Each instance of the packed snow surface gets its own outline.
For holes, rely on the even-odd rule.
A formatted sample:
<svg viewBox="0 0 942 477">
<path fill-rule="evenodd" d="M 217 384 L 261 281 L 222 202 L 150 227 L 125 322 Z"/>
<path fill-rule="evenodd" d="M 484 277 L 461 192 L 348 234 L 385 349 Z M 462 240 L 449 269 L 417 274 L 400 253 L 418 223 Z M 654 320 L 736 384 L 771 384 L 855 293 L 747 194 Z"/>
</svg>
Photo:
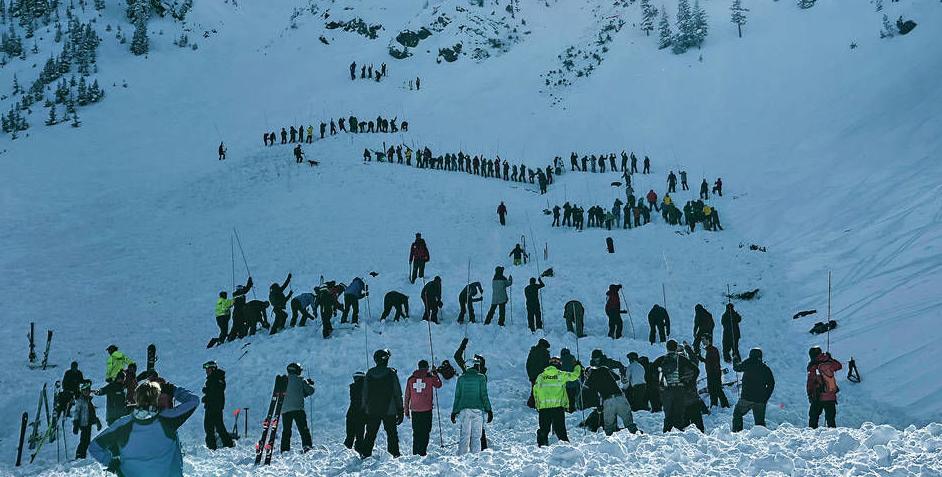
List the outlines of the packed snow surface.
<svg viewBox="0 0 942 477">
<path fill-rule="evenodd" d="M 81 128 L 35 126 L 15 141 L 2 139 L 0 205 L 0 299 L 4 304 L 0 364 L 0 448 L 14 449 L 20 413 L 34 410 L 40 387 L 54 382 L 73 359 L 100 387 L 108 345 L 114 343 L 141 364 L 147 343 L 158 345 L 160 374 L 197 393 L 203 384 L 202 362 L 213 358 L 228 372 L 227 425 L 234 407 L 249 407 L 254 425 L 235 449 L 211 453 L 202 446 L 201 409 L 182 430 L 186 475 L 634 474 L 638 475 L 942 475 L 942 351 L 942 294 L 942 87 L 939 83 L 942 4 L 929 0 L 886 3 L 886 14 L 916 19 L 920 25 L 908 35 L 879 39 L 882 15 L 868 2 L 825 2 L 803 11 L 792 2 L 746 2 L 750 19 L 739 39 L 724 2 L 702 2 L 710 17 L 710 35 L 701 49 L 676 56 L 639 30 L 639 5 L 597 1 L 521 2 L 515 18 L 507 19 L 503 0 L 476 13 L 467 2 L 361 0 L 329 2 L 197 2 L 189 20 L 201 30 L 217 30 L 194 51 L 171 45 L 181 26 L 155 19 L 149 57 L 133 57 L 106 34 L 99 61 L 107 98 L 83 111 Z M 743 318 L 741 351 L 761 345 L 778 382 L 767 413 L 769 427 L 729 433 L 731 409 L 717 410 L 705 419 L 708 432 L 660 433 L 662 415 L 635 414 L 644 436 L 582 434 L 579 412 L 568 416 L 570 444 L 535 447 L 536 413 L 525 406 L 528 386 L 524 364 L 528 349 L 544 334 L 526 330 L 522 287 L 528 278 L 549 267 L 556 273 L 542 293 L 546 333 L 554 355 L 566 346 L 585 361 L 595 347 L 622 361 L 630 350 L 655 358 L 665 350 L 647 343 L 646 311 L 666 298 L 675 338 L 691 340 L 693 306 L 702 302 L 719 322 L 728 291 L 762 290 L 760 299 L 736 303 Z M 403 383 L 419 359 L 449 359 L 463 336 L 470 337 L 469 351 L 486 355 L 495 420 L 486 428 L 493 448 L 477 456 L 454 457 L 457 429 L 448 421 L 455 381 L 447 382 L 440 392 L 443 449 L 436 422 L 429 457 L 389 459 L 381 433 L 373 458 L 363 461 L 341 445 L 350 376 L 370 365 L 373 349 L 388 347 Z M 689 171 L 691 191 L 673 195 L 678 204 L 695 197 L 701 179 L 723 178 L 726 195 L 711 201 L 721 213 L 725 231 L 684 233 L 654 215 L 652 224 L 631 230 L 553 228 L 543 210 L 566 201 L 609 208 L 623 190 L 609 186 L 620 174 L 567 172 L 541 197 L 534 186 L 375 162 L 362 164 L 362 149 L 378 150 L 386 143 L 495 157 L 544 168 L 555 156 L 632 151 L 652 159 L 652 175 L 635 175 L 635 190 L 665 192 L 667 171 Z M 362 325 L 322 341 L 318 324 L 208 350 L 204 344 L 217 332 L 212 312 L 216 294 L 233 286 L 251 270 L 260 294 L 291 271 L 295 293 L 307 291 L 322 277 L 344 282 L 364 276 L 372 293 L 361 305 Z M 312 405 L 315 449 L 309 454 L 276 455 L 273 468 L 254 468 L 252 445 L 274 375 L 295 360 L 318 382 Z M 844 363 L 854 356 L 864 377 L 860 385 L 840 379 L 839 429 L 807 431 L 804 380 L 808 346 L 827 344 L 807 331 L 826 316 L 828 270 L 833 279 L 831 352 Z M 397 117 L 410 123 L 408 133 L 336 135 L 303 147 L 319 167 L 294 164 L 290 146 L 261 146 L 262 133 L 351 115 Z M 455 325 L 458 292 L 470 280 L 487 284 L 499 264 L 514 276 L 512 318 L 506 328 Z M 592 74 L 548 91 L 543 79 L 569 47 L 589 48 L 601 25 L 614 14 L 625 19 Z M 408 247 L 415 232 L 422 232 L 432 252 L 426 275 L 443 277 L 443 323 L 430 329 L 421 320 L 420 286 L 407 281 Z M 450 12 L 452 21 L 482 27 L 488 17 L 514 27 L 474 33 L 449 24 L 398 61 L 386 52 L 399 31 L 435 21 L 435 8 Z M 0 465 L 0 475 L 102 475 L 90 460 L 57 465 L 51 446 L 32 464 L 15 470 L 10 450 Z M 610 283 L 622 283 L 631 317 L 624 341 L 605 339 L 604 293 Z M 25 333 L 31 321 L 55 332 L 48 371 L 28 370 Z M 507 40 L 486 55 L 436 63 L 436 52 L 460 40 L 480 47 L 489 33 Z M 411 320 L 379 325 L 383 294 L 391 289 L 411 296 Z M 577 341 L 564 328 L 562 305 L 573 298 L 585 303 L 588 338 Z M 325 26 L 324 12 L 343 22 L 357 17 L 383 26 L 376 39 Z M 388 65 L 389 77 L 378 83 L 348 77 L 348 63 Z M 513 268 L 507 253 L 524 237 L 536 262 Z M 30 68 L 18 62 L 0 70 L 0 85 Z M 110 4 L 101 22 L 125 21 L 123 7 Z M 500 228 L 494 211 L 500 200 L 508 204 L 509 223 Z M 408 421 L 399 430 L 404 455 L 412 448 Z M 220 140 L 229 148 L 227 161 L 215 160 Z M 793 321 L 792 314 L 813 307 L 819 314 Z M 230 240 L 236 227 L 248 262 Z M 604 250 L 609 235 L 615 239 L 616 254 Z M 418 92 L 408 86 L 418 76 L 423 84 Z"/>
</svg>

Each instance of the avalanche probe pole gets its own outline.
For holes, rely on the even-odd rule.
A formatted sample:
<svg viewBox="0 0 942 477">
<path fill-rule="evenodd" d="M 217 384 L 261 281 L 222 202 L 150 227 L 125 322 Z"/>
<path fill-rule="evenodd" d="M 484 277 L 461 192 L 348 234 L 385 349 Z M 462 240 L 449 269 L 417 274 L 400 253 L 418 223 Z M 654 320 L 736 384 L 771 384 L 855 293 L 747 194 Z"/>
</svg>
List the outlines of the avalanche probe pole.
<svg viewBox="0 0 942 477">
<path fill-rule="evenodd" d="M 585 437 L 587 434 L 587 429 L 585 421 L 586 420 L 585 415 L 583 396 L 583 375 L 584 369 L 581 363 L 581 354 L 579 342 L 579 334 L 577 329 L 576 337 L 577 361 L 580 367 L 580 376 L 577 381 L 579 384 L 579 405 L 582 417 L 582 425 Z M 573 306 L 573 315 L 575 315 L 575 310 Z"/>
<path fill-rule="evenodd" d="M 632 331 L 632 339 L 636 339 L 636 335 L 630 311 L 630 308 L 627 301 L 621 288 L 620 287 L 619 292 L 625 305 L 626 312 L 629 318 L 629 323 L 631 327 Z"/>
<path fill-rule="evenodd" d="M 437 390 L 433 387 L 433 393 L 435 398 L 436 404 L 437 418 L 439 430 L 440 438 L 440 447 L 444 449 L 443 435 L 440 412 L 440 406 L 438 398 Z M 431 359 L 432 366 L 435 366 L 435 361 L 433 343 L 432 339 L 431 324 L 431 318 L 430 315 L 427 321 L 429 338 L 430 351 Z"/>
<path fill-rule="evenodd" d="M 250 278 L 252 274 L 249 268 L 244 251 L 237 229 L 233 226 L 233 232 L 235 236 L 236 241 L 240 249 L 240 252 L 247 272 Z M 257 299 L 257 296 L 255 292 L 255 287 L 252 288 L 253 297 Z M 265 313 L 267 318 L 267 310 Z"/>
<path fill-rule="evenodd" d="M 830 348 L 830 331 L 831 325 L 830 327 L 831 315 L 831 272 L 829 269 L 828 274 L 828 305 L 827 317 L 828 321 L 827 326 L 828 324 L 827 337 L 827 351 L 829 354 Z"/>
</svg>

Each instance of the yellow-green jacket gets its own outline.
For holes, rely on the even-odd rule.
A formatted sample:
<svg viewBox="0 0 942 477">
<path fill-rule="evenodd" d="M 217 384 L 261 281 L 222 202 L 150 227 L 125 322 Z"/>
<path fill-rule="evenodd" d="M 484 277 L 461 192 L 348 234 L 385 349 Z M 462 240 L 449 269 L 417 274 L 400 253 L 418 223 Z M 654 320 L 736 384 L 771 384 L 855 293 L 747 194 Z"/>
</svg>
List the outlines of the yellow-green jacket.
<svg viewBox="0 0 942 477">
<path fill-rule="evenodd" d="M 572 372 L 561 371 L 554 366 L 548 366 L 537 378 L 533 388 L 533 393 L 536 409 L 565 408 L 569 408 L 569 399 L 566 390 L 566 383 L 578 380 L 582 371 L 581 366 L 577 365 Z"/>
<path fill-rule="evenodd" d="M 114 351 L 109 357 L 107 361 L 105 380 L 113 380 L 117 375 L 129 365 L 135 362 L 120 351 Z"/>
</svg>

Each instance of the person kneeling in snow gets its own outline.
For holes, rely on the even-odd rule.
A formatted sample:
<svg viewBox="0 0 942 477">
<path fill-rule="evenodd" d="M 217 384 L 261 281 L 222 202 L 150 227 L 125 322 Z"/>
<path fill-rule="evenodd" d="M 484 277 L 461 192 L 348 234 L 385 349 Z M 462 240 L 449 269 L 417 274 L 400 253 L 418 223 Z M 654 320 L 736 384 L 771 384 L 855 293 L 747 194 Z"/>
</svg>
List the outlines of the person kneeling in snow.
<svg viewBox="0 0 942 477">
<path fill-rule="evenodd" d="M 136 476 L 158 475 L 163 476 L 182 476 L 182 454 L 177 431 L 194 412 L 200 399 L 182 387 L 175 387 L 174 399 L 180 404 L 173 408 L 158 411 L 158 401 L 161 391 L 160 384 L 148 381 L 140 384 L 135 391 L 137 407 L 133 413 L 118 420 L 101 433 L 92 441 L 89 451 L 94 459 L 119 475 Z"/>
</svg>

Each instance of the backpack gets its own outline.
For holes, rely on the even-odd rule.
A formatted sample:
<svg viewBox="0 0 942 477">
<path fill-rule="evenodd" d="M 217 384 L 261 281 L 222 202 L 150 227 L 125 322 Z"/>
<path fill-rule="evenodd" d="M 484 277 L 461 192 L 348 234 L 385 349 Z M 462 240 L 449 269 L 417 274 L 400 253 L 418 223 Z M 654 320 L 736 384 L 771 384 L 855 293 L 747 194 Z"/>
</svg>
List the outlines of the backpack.
<svg viewBox="0 0 942 477">
<path fill-rule="evenodd" d="M 819 400 L 821 395 L 826 392 L 835 394 L 840 391 L 833 373 L 826 373 L 822 372 L 819 365 L 815 365 L 812 369 L 808 371 L 809 388 L 812 392 L 812 396 L 815 400 Z"/>
<path fill-rule="evenodd" d="M 447 359 L 437 368 L 437 371 L 443 379 L 448 380 L 452 378 L 456 375 L 456 371 Z"/>
</svg>

